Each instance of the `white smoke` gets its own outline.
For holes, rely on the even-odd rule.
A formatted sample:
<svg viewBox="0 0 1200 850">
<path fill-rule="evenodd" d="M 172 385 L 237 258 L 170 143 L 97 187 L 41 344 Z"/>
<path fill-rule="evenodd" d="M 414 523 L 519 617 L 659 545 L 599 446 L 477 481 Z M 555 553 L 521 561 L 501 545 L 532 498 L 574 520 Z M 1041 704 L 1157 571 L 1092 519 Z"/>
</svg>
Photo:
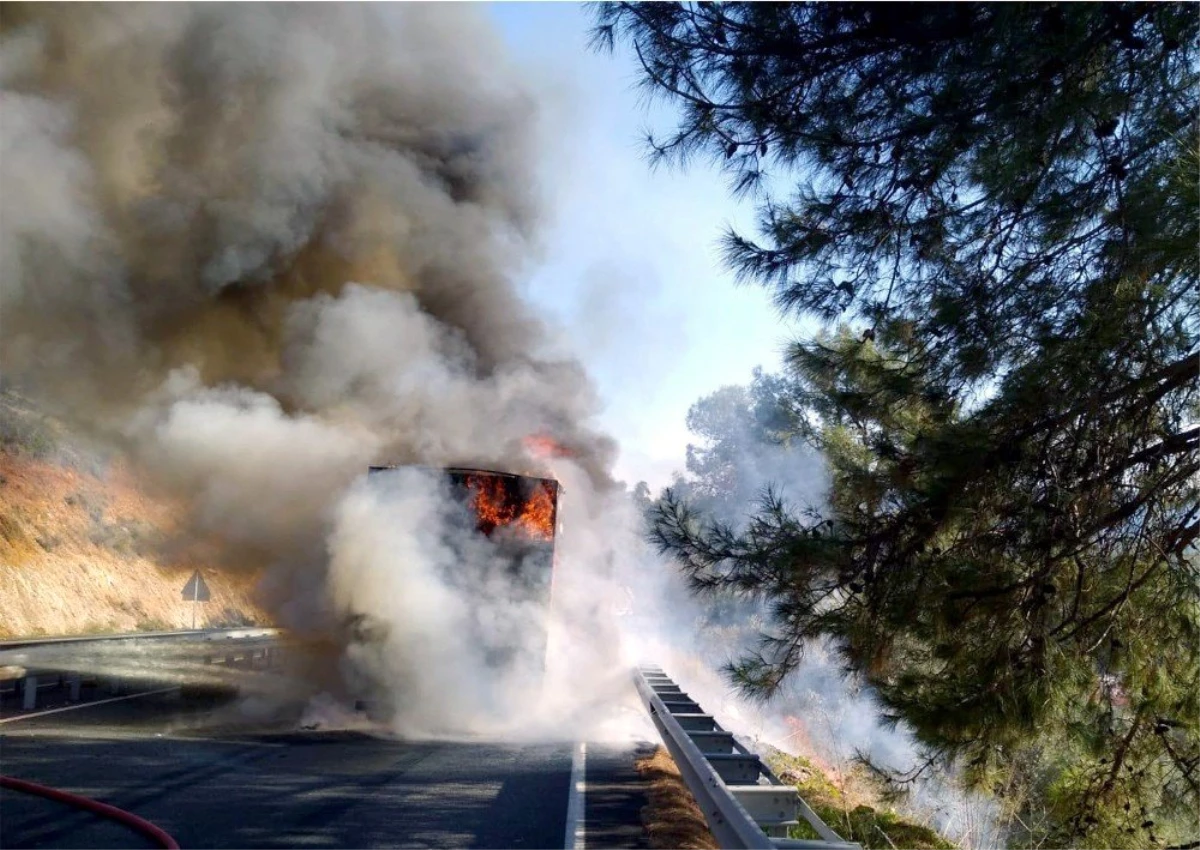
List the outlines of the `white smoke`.
<svg viewBox="0 0 1200 850">
<path fill-rule="evenodd" d="M 768 602 L 754 599 L 690 595 L 675 566 L 643 546 L 637 553 L 637 569 L 632 573 L 641 606 L 634 637 L 626 643 L 631 663 L 651 661 L 662 666 L 703 709 L 752 747 L 762 743 L 791 754 L 813 758 L 840 786 L 856 770 L 860 754 L 877 767 L 900 774 L 911 773 L 924 762 L 918 743 L 907 726 L 885 722 L 883 709 L 870 687 L 848 671 L 831 641 L 811 640 L 804 644 L 802 660 L 774 697 L 765 702 L 747 699 L 723 675 L 722 668 L 757 648 L 759 635 L 775 631 Z M 829 478 L 821 458 L 803 444 L 774 442 L 764 438 L 763 423 L 755 418 L 770 413 L 755 406 L 752 387 L 723 387 L 692 407 L 687 424 L 703 441 L 689 448 L 690 474 L 675 476 L 675 492 L 692 502 L 707 519 L 742 529 L 768 486 L 795 512 L 812 508 L 820 512 L 827 503 Z M 964 847 L 989 847 L 1003 842 L 995 805 L 981 794 L 963 790 L 952 773 L 928 770 L 910 786 L 901 807 L 910 818 L 931 825 Z"/>
<path fill-rule="evenodd" d="M 360 694 L 384 701 L 395 729 L 409 736 L 470 734 L 529 739 L 621 736 L 646 725 L 627 702 L 631 692 L 628 667 L 621 663 L 613 602 L 621 594 L 612 563 L 614 554 L 630 543 L 609 512 L 624 501 L 590 492 L 587 475 L 568 460 L 556 468 L 565 492 L 560 502 L 560 531 L 548 603 L 529 595 L 513 573 L 503 537 L 486 538 L 473 532 L 474 520 L 450 492 L 440 471 L 414 468 L 394 470 L 357 483 L 340 503 L 330 543 L 329 584 L 336 609 L 361 615 L 381 630 L 370 640 L 349 644 L 348 655 Z M 609 519 L 587 514 L 599 508 Z"/>
</svg>

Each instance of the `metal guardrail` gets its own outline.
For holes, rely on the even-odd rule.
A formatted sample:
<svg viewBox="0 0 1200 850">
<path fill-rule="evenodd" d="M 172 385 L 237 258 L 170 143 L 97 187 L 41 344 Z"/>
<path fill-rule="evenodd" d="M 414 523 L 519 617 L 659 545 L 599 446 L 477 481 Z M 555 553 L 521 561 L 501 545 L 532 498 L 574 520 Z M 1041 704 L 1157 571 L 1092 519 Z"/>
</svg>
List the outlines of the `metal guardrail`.
<svg viewBox="0 0 1200 850">
<path fill-rule="evenodd" d="M 42 669 L 46 664 L 38 665 L 39 650 L 44 647 L 95 642 L 184 640 L 190 643 L 213 643 L 212 647 L 204 651 L 204 663 L 230 666 L 274 666 L 277 652 L 271 645 L 282 633 L 281 629 L 250 627 L 231 628 L 17 639 L 0 641 L 0 699 L 18 690 L 21 697 L 21 711 L 34 711 L 38 705 L 39 689 L 68 689 L 68 703 L 80 701 L 83 677 L 79 672 L 63 672 L 57 669 Z M 111 686 L 114 692 L 122 690 L 122 676 L 112 677 Z"/>
<path fill-rule="evenodd" d="M 858 844 L 844 841 L 813 812 L 793 786 L 785 785 L 759 758 L 736 740 L 733 733 L 725 730 L 658 667 L 642 667 L 635 671 L 635 684 L 667 748 L 706 819 L 712 834 L 722 848 L 744 848 L 748 850 L 835 850 L 862 850 Z M 788 828 L 799 824 L 799 815 L 821 836 L 821 840 L 787 839 Z"/>
<path fill-rule="evenodd" d="M 123 640 L 145 640 L 190 638 L 211 640 L 262 637 L 273 637 L 282 633 L 281 629 L 253 627 L 143 632 L 109 634 L 7 639 L 0 641 L 0 651 L 4 651 L 36 646 L 71 643 Z"/>
</svg>

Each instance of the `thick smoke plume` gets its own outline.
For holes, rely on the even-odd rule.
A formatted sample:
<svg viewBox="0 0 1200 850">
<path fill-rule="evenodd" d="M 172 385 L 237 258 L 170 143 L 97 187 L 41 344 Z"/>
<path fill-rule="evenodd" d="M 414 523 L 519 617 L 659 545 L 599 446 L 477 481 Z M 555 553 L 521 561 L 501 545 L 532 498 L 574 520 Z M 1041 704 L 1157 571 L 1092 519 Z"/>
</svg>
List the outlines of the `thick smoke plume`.
<svg viewBox="0 0 1200 850">
<path fill-rule="evenodd" d="M 334 690 L 361 676 L 383 678 L 412 731 L 440 720 L 462 726 L 432 694 L 448 687 L 460 705 L 495 705 L 494 692 L 472 699 L 462 682 L 492 687 L 466 636 L 472 595 L 491 588 L 485 551 L 461 568 L 483 584 L 463 593 L 436 530 L 453 521 L 435 482 L 416 475 L 387 493 L 371 493 L 359 482 L 370 463 L 474 466 L 548 473 L 523 447 L 530 434 L 547 434 L 574 453 L 556 474 L 575 477 L 574 496 L 594 520 L 611 491 L 612 443 L 589 428 L 598 403 L 579 363 L 548 357 L 545 331 L 514 283 L 537 240 L 536 108 L 476 10 L 442 5 L 116 4 L 6 7 L 0 36 L 0 372 L 54 412 L 127 453 L 155 485 L 187 500 L 194 535 L 219 542 L 225 568 L 264 571 L 263 594 L 281 625 L 333 640 L 333 655 L 313 679 Z M 346 617 L 368 613 L 391 626 L 382 657 L 338 636 Z M 586 529 L 586 515 L 577 530 L 575 570 L 588 575 L 612 545 Z"/>
</svg>

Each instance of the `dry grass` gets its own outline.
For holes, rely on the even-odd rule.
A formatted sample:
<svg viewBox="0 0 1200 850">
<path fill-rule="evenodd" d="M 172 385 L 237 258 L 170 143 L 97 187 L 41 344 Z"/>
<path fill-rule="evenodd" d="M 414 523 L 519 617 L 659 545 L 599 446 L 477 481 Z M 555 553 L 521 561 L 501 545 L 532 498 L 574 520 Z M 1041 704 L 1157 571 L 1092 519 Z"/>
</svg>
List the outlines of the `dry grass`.
<svg viewBox="0 0 1200 850">
<path fill-rule="evenodd" d="M 0 507 L 0 514 L 0 562 L 19 564 L 26 563 L 37 555 L 37 545 L 27 532 L 20 518 L 13 512 L 5 507 Z"/>
<path fill-rule="evenodd" d="M 194 550 L 169 553 L 159 543 L 172 537 L 180 526 L 181 506 L 150 496 L 129 472 L 114 466 L 101 478 L 73 466 L 0 448 L 0 623 L 0 637 L 142 631 L 190 626 L 192 610 L 179 594 L 191 571 L 207 564 Z M 235 620 L 263 622 L 267 619 L 252 599 L 255 577 L 250 573 L 214 575 L 205 571 L 213 600 L 200 606 L 198 623 Z"/>
<path fill-rule="evenodd" d="M 932 829 L 898 813 L 884 802 L 880 786 L 860 769 L 846 773 L 831 771 L 832 776 L 808 758 L 790 755 L 773 749 L 764 754 L 767 763 L 784 782 L 795 785 L 802 798 L 807 802 L 822 820 L 845 840 L 858 843 L 866 850 L 892 850 L 897 847 L 906 850 L 953 850 L 954 846 Z M 814 840 L 820 837 L 803 819 L 799 826 L 791 828 L 790 837 Z"/>
<path fill-rule="evenodd" d="M 649 804 L 642 809 L 641 818 L 652 848 L 679 848 L 683 850 L 716 850 L 719 846 L 706 825 L 704 817 L 671 757 L 660 745 L 651 756 L 636 760 L 636 768 L 639 775 L 648 785 Z"/>
</svg>

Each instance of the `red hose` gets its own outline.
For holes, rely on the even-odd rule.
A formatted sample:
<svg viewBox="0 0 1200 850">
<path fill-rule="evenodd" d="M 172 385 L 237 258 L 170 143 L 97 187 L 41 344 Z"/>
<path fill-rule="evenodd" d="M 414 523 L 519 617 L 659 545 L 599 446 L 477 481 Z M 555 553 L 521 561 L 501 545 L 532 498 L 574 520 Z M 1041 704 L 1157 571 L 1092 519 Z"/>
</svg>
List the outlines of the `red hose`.
<svg viewBox="0 0 1200 850">
<path fill-rule="evenodd" d="M 143 834 L 167 850 L 179 850 L 179 845 L 173 837 L 159 827 L 136 815 L 102 802 L 39 784 L 11 777 L 0 775 L 0 787 L 40 796 L 86 810 L 118 822 Z"/>
</svg>

